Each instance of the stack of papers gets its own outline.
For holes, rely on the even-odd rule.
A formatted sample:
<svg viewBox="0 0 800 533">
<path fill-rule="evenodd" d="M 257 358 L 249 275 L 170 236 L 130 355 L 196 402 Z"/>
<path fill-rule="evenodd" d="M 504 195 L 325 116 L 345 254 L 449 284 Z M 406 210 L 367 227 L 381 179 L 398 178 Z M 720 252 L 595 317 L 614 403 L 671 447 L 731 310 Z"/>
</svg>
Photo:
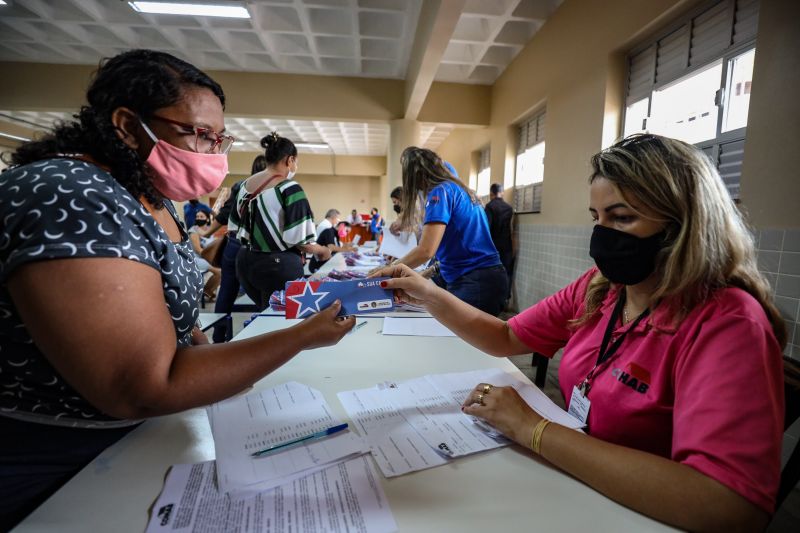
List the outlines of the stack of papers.
<svg viewBox="0 0 800 533">
<path fill-rule="evenodd" d="M 252 453 L 339 425 L 342 421 L 333 416 L 330 407 L 320 392 L 298 382 L 290 382 L 271 389 L 238 397 L 212 405 L 207 409 L 216 451 L 217 477 L 221 492 L 252 493 L 268 490 L 322 469 L 334 462 L 360 455 L 366 451 L 364 441 L 351 431 L 344 431 L 319 440 L 312 440 L 258 457 L 252 457 Z"/>
<path fill-rule="evenodd" d="M 448 463 L 454 458 L 503 446 L 509 443 L 492 428 L 461 412 L 460 406 L 477 384 L 482 382 L 500 386 L 513 386 L 527 403 L 539 414 L 553 421 L 574 429 L 581 428 L 581 423 L 556 405 L 540 390 L 532 384 L 497 369 L 489 369 L 468 372 L 431 375 L 398 383 L 383 384 L 369 389 L 340 392 L 338 397 L 359 431 L 364 436 L 379 467 L 387 478 Z"/>
<path fill-rule="evenodd" d="M 397 527 L 384 493 L 368 458 L 362 455 L 285 484 L 269 492 L 243 496 L 228 496 L 216 487 L 213 461 L 195 464 L 174 465 L 166 479 L 164 488 L 153 509 L 146 533 L 177 532 L 227 533 L 232 532 L 313 533 L 324 531 L 343 531 L 371 533 L 388 533 L 396 531 Z"/>
</svg>

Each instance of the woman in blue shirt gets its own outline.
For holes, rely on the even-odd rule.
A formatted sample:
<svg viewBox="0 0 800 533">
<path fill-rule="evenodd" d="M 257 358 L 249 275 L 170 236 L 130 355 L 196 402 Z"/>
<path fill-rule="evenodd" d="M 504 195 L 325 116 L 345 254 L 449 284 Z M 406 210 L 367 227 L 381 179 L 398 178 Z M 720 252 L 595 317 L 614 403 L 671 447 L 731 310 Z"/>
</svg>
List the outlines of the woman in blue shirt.
<svg viewBox="0 0 800 533">
<path fill-rule="evenodd" d="M 440 274 L 446 283 L 446 289 L 460 299 L 490 314 L 497 315 L 503 310 L 508 281 L 497 251 L 492 241 L 485 213 L 480 203 L 475 196 L 447 167 L 440 157 L 431 150 L 410 146 L 402 153 L 401 162 L 403 173 L 403 195 L 400 225 L 404 228 L 417 228 L 420 222 L 424 225 L 418 245 L 406 255 L 394 262 L 414 268 L 430 260 L 434 255 L 438 258 Z"/>
<path fill-rule="evenodd" d="M 372 236 L 372 240 L 378 240 L 382 230 L 384 223 L 382 216 L 380 215 L 377 207 L 373 207 L 371 211 L 371 216 L 370 229 Z"/>
</svg>

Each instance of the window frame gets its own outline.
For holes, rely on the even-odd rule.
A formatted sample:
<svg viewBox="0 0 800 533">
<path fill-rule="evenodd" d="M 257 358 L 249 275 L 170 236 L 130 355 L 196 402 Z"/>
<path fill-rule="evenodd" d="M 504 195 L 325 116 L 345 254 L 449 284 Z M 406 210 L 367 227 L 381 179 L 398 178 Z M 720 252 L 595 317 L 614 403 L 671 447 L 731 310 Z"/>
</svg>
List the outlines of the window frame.
<svg viewBox="0 0 800 533">
<path fill-rule="evenodd" d="M 740 42 L 735 42 L 736 18 L 737 12 L 744 0 L 709 0 L 667 25 L 652 38 L 632 49 L 627 55 L 626 83 L 620 127 L 623 135 L 629 107 L 645 98 L 647 99 L 647 115 L 644 126 L 644 131 L 648 131 L 648 121 L 652 115 L 653 97 L 654 92 L 685 78 L 717 61 L 722 61 L 721 77 L 718 91 L 715 96 L 715 104 L 719 109 L 714 137 L 692 145 L 708 154 L 716 168 L 720 168 L 721 146 L 746 140 L 746 126 L 725 132 L 722 132 L 731 86 L 729 88 L 731 61 L 737 57 L 757 48 L 757 22 L 755 33 Z M 727 17 L 728 44 L 720 52 L 704 58 L 696 64 L 691 64 L 690 58 L 695 20 L 715 9 L 724 4 Z M 684 32 L 688 34 L 682 69 L 663 79 L 657 79 L 659 51 L 662 42 L 677 32 Z M 645 96 L 629 102 L 631 89 L 633 59 L 653 48 L 653 55 L 649 75 L 649 90 Z M 741 177 L 739 183 L 731 186 L 726 185 L 734 201 L 739 201 L 739 189 Z M 760 0 L 755 0 L 750 3 L 760 10 Z"/>
<path fill-rule="evenodd" d="M 547 110 L 546 106 L 540 108 L 528 117 L 517 124 L 517 149 L 514 162 L 513 208 L 515 214 L 542 213 L 542 193 L 544 173 L 540 182 L 523 185 L 517 185 L 518 158 L 528 150 L 540 144 L 544 143 L 545 154 L 542 159 L 543 163 L 546 159 L 546 134 Z M 530 206 L 525 207 L 524 202 L 525 193 L 530 188 Z M 535 124 L 537 131 L 530 143 L 530 129 Z M 524 150 L 522 147 L 523 143 L 522 138 L 523 130 L 526 138 Z"/>
</svg>

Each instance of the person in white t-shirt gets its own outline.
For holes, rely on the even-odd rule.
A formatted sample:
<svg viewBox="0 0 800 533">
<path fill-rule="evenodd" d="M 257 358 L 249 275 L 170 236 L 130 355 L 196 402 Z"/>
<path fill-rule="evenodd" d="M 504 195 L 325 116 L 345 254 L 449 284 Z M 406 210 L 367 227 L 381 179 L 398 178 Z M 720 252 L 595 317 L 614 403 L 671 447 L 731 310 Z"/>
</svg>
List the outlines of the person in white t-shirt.
<svg viewBox="0 0 800 533">
<path fill-rule="evenodd" d="M 319 238 L 322 232 L 329 228 L 336 227 L 339 221 L 340 212 L 336 209 L 332 208 L 327 211 L 324 219 L 317 225 L 316 230 L 316 239 L 320 239 Z"/>
</svg>

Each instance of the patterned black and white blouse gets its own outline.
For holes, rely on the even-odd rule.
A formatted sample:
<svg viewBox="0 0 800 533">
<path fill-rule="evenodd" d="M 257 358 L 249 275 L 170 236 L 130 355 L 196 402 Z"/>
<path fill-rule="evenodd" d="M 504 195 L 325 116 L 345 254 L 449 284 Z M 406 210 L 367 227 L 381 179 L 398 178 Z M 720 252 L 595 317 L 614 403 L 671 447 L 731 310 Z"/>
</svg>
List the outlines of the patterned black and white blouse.
<svg viewBox="0 0 800 533">
<path fill-rule="evenodd" d="M 8 170 L 0 175 L 0 415 L 36 422 L 81 427 L 111 427 L 130 424 L 135 422 L 116 419 L 96 409 L 64 380 L 35 345 L 19 315 L 8 291 L 8 279 L 17 268 L 35 261 L 80 257 L 121 257 L 147 265 L 161 272 L 164 300 L 172 318 L 179 345 L 191 344 L 191 332 L 198 318 L 198 297 L 202 288 L 202 277 L 195 265 L 195 255 L 171 203 L 166 201 L 166 207 L 181 228 L 181 243 L 173 243 L 161 227 L 143 206 L 107 172 L 94 165 L 79 160 L 59 158 L 45 160 Z M 70 317 L 76 329 L 81 327 L 80 317 Z M 119 302 L 119 313 L 125 314 L 125 300 Z"/>
</svg>

